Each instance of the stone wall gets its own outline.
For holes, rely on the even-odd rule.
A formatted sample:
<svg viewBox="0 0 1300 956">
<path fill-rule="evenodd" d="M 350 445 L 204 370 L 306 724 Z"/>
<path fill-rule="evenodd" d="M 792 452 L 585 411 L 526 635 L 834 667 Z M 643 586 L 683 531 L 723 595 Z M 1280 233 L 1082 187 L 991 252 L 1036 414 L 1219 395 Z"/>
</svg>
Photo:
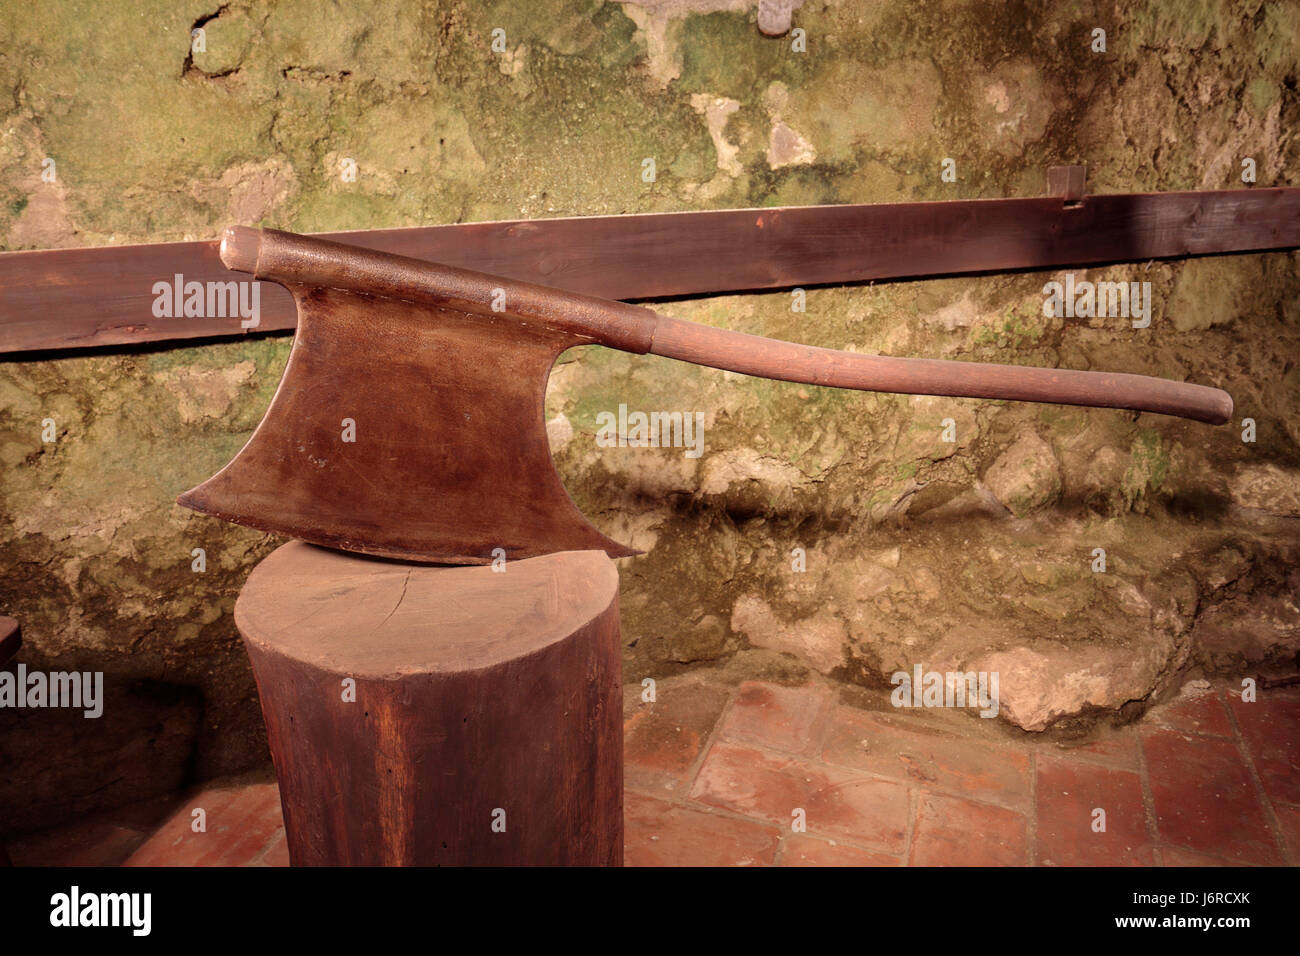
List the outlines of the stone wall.
<svg viewBox="0 0 1300 956">
<path fill-rule="evenodd" d="M 232 2 L 8 5 L 1 10 L 0 246 L 16 249 L 207 238 L 232 221 L 305 231 L 663 210 L 1038 195 L 1049 164 L 1087 163 L 1092 192 L 1239 188 L 1242 159 L 1255 160 L 1258 185 L 1296 185 L 1300 5 L 1294 2 L 1162 3 L 805 2 L 793 15 L 807 51 L 757 31 L 753 0 L 384 3 Z M 1237 677 L 1293 667 L 1300 640 L 1296 560 L 1300 542 L 1300 279 L 1295 252 L 1075 270 L 1076 279 L 1150 282 L 1153 308 L 1149 329 L 1120 318 L 1044 318 L 1044 273 L 809 289 L 803 313 L 788 292 L 671 302 L 663 310 L 679 317 L 807 343 L 868 352 L 1144 373 L 1222 386 L 1237 400 L 1236 422 L 1223 428 L 1113 411 L 856 393 L 781 384 L 594 348 L 566 354 L 552 376 L 547 412 L 554 456 L 566 486 L 595 525 L 648 553 L 622 562 L 626 679 L 665 675 L 724 658 L 763 674 L 810 669 L 878 688 L 899 668 L 998 670 L 1008 727 L 1066 733 L 1140 714 L 1147 702 L 1198 671 Z M 23 621 L 28 667 L 104 670 L 110 695 L 101 721 L 0 711 L 0 829 L 21 830 L 267 761 L 254 687 L 231 617 L 240 583 L 276 540 L 179 509 L 173 498 L 224 465 L 257 424 L 284 367 L 286 337 L 252 338 L 192 347 L 19 357 L 0 363 L 0 610 Z M 704 413 L 704 452 L 598 447 L 598 415 L 627 408 Z M 356 182 L 339 178 L 343 158 L 358 162 Z M 41 180 L 44 158 L 56 160 L 56 181 Z M 204 29 L 205 50 L 191 52 L 193 27 Z M 942 180 L 943 159 L 955 160 L 956 182 Z"/>
</svg>

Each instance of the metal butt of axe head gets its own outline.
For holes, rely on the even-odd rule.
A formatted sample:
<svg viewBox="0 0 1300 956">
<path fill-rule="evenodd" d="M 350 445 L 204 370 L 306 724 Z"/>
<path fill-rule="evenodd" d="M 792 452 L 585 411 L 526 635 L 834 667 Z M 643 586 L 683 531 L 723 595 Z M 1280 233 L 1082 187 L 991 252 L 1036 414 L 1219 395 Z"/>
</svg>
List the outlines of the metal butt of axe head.
<svg viewBox="0 0 1300 956">
<path fill-rule="evenodd" d="M 490 310 L 466 311 L 476 303 L 426 295 L 393 273 L 374 272 L 375 256 L 358 250 L 351 261 L 346 247 L 303 239 L 314 260 L 286 236 L 277 256 L 258 251 L 273 236 L 253 230 L 229 230 L 221 248 L 227 265 L 286 285 L 296 300 L 299 324 L 282 380 L 262 421 L 237 456 L 215 476 L 178 497 L 186 508 L 316 544 L 378 556 L 427 563 L 484 564 L 501 555 L 513 560 L 563 550 L 603 550 L 615 558 L 640 553 L 601 534 L 578 510 L 555 472 L 546 435 L 543 404 L 549 371 L 561 351 L 593 340 L 538 321 L 525 321 Z M 512 284 L 502 279 L 496 297 L 509 307 Z"/>
</svg>

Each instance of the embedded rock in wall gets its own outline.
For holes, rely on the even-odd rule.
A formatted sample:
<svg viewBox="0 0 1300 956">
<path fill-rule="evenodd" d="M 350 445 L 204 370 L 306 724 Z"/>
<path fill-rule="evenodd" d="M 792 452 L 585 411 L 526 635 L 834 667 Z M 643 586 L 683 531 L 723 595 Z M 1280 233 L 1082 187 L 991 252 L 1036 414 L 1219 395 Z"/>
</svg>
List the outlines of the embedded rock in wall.
<svg viewBox="0 0 1300 956">
<path fill-rule="evenodd" d="M 1035 434 L 1031 433 L 1019 439 L 1003 452 L 984 475 L 984 484 L 999 502 L 1018 517 L 1022 517 L 1055 501 L 1060 494 L 1062 485 L 1059 463 L 1051 446 Z"/>
<path fill-rule="evenodd" d="M 1243 465 L 1228 481 L 1228 491 L 1233 501 L 1242 507 L 1256 510 L 1266 514 L 1290 518 L 1300 518 L 1300 469 L 1293 468 L 1287 469 L 1271 463 Z"/>
<path fill-rule="evenodd" d="M 998 674 L 1000 716 L 1024 730 L 1041 732 L 1062 719 L 1084 714 L 1091 710 L 1118 710 L 1131 701 L 1141 701 L 1150 695 L 1160 672 L 1168 666 L 1169 660 L 1158 655 L 1137 654 L 1127 649 L 1104 647 L 1075 648 L 1044 642 L 1031 646 L 987 655 L 972 662 L 970 671 Z"/>
<path fill-rule="evenodd" d="M 1271 591 L 1261 589 L 1234 596 L 1209 609 L 1198 618 L 1193 633 L 1195 651 L 1200 662 L 1208 671 L 1250 676 L 1270 667 L 1294 667 L 1300 659 L 1300 573 L 1293 571 L 1279 589 Z"/>
<path fill-rule="evenodd" d="M 747 638 L 753 646 L 790 654 L 824 674 L 829 674 L 843 664 L 847 635 L 844 625 L 832 615 L 825 613 L 793 622 L 784 622 L 759 596 L 745 595 L 737 600 L 731 619 L 731 629 Z"/>
</svg>

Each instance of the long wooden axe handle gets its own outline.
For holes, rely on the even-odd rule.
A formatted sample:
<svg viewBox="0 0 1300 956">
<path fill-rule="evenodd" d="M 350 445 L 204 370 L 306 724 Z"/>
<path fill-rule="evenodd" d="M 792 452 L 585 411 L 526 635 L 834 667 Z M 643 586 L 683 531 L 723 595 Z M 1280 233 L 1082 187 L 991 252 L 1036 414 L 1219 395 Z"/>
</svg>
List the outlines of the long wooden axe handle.
<svg viewBox="0 0 1300 956">
<path fill-rule="evenodd" d="M 674 319 L 642 307 L 500 278 L 470 270 L 372 251 L 295 234 L 235 226 L 224 232 L 219 254 L 228 268 L 288 284 L 340 289 L 419 302 L 486 316 L 508 317 L 581 336 L 591 342 L 638 354 L 648 353 L 770 379 L 869 391 L 1038 402 L 1127 409 L 1171 415 L 1219 425 L 1232 418 L 1233 399 L 1221 389 L 1140 375 L 872 355 L 807 346 Z"/>
</svg>

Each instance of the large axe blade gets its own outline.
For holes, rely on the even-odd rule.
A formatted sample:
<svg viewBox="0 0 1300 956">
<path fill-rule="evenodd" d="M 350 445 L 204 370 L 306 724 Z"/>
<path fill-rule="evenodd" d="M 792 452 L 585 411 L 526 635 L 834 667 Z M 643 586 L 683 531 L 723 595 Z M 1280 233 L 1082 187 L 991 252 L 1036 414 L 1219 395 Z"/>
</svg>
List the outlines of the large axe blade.
<svg viewBox="0 0 1300 956">
<path fill-rule="evenodd" d="M 453 563 L 490 563 L 495 550 L 513 559 L 559 550 L 605 550 L 614 557 L 638 554 L 603 535 L 588 523 L 567 494 L 553 467 L 545 430 L 543 404 L 549 371 L 559 352 L 582 341 L 570 334 L 510 321 L 341 290 L 292 287 L 299 314 L 298 329 L 282 381 L 262 422 L 239 454 L 219 473 L 179 498 L 182 505 L 226 519 L 319 544 L 386 557 Z"/>
<path fill-rule="evenodd" d="M 1232 399 L 1219 389 L 1135 375 L 876 356 L 797 345 L 671 319 L 643 308 L 277 231 L 233 227 L 224 236 L 220 253 L 226 266 L 286 285 L 298 305 L 298 329 L 283 379 L 263 420 L 238 455 L 217 475 L 178 498 L 182 505 L 250 526 L 341 549 L 407 560 L 444 563 L 487 563 L 501 553 L 512 560 L 562 550 L 600 549 L 617 558 L 639 553 L 604 536 L 588 523 L 563 489 L 550 457 L 543 416 L 545 385 L 555 357 L 573 345 L 598 344 L 791 382 L 878 391 L 1062 403 L 1158 412 L 1219 424 L 1231 417 Z"/>
</svg>

